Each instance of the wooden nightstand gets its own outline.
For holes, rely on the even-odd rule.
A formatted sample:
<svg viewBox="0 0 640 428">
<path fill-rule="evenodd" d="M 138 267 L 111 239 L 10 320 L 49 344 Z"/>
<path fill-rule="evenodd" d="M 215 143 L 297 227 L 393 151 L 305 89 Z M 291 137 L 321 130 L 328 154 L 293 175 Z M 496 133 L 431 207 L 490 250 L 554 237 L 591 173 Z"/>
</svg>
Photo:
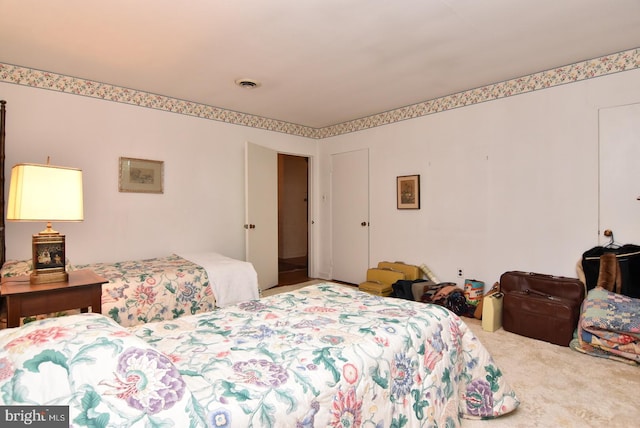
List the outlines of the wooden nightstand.
<svg viewBox="0 0 640 428">
<path fill-rule="evenodd" d="M 7 312 L 7 327 L 19 327 L 21 317 L 30 316 L 81 308 L 81 312 L 87 312 L 90 306 L 93 313 L 101 313 L 102 284 L 107 283 L 106 279 L 99 276 L 90 270 L 68 271 L 69 277 L 68 282 L 62 282 L 38 284 L 30 284 L 28 275 L 24 276 L 4 278 L 1 283 L 0 290 L 1 296 L 6 298 Z"/>
</svg>

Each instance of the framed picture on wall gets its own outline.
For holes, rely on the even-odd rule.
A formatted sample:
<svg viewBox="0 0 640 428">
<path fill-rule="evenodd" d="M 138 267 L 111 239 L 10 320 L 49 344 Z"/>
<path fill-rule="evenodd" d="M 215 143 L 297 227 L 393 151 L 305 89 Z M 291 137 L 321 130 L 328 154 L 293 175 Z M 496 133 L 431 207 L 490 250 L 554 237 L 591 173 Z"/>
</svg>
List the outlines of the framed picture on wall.
<svg viewBox="0 0 640 428">
<path fill-rule="evenodd" d="M 163 171 L 164 161 L 119 157 L 119 192 L 163 193 Z"/>
<path fill-rule="evenodd" d="M 420 209 L 420 175 L 408 175 L 406 176 L 397 176 L 397 209 Z"/>
</svg>

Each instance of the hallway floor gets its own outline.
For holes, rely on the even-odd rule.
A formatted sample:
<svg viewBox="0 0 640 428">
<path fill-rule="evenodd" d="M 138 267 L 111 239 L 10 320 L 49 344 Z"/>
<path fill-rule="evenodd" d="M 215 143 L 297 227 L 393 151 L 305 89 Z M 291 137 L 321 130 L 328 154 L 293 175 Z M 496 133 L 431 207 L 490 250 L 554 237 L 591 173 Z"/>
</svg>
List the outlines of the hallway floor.
<svg viewBox="0 0 640 428">
<path fill-rule="evenodd" d="M 306 256 L 294 258 L 284 259 L 278 259 L 279 271 L 278 286 L 294 284 L 311 280 L 308 276 L 308 261 Z"/>
</svg>

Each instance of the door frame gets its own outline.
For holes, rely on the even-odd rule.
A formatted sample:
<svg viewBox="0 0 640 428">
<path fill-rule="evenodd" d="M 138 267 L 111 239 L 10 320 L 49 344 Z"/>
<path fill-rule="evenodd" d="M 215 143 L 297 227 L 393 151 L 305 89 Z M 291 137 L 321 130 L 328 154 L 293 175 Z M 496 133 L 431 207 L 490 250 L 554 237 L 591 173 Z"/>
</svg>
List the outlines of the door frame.
<svg viewBox="0 0 640 428">
<path fill-rule="evenodd" d="M 307 181 L 308 191 L 307 204 L 308 216 L 307 220 L 308 256 L 308 276 L 313 278 L 317 277 L 316 267 L 317 241 L 315 230 L 315 219 L 317 216 L 317 210 L 315 200 L 316 191 L 315 190 L 316 180 L 314 177 L 316 167 L 317 157 L 311 154 L 304 154 L 279 150 L 260 144 L 246 141 L 245 146 L 245 157 L 248 156 L 247 152 L 249 143 L 260 146 L 273 151 L 276 155 L 276 170 L 277 168 L 277 154 L 281 154 L 300 157 L 304 157 L 308 159 Z M 245 183 L 245 219 L 244 223 L 248 223 L 249 213 L 247 207 L 248 196 L 246 193 L 247 183 Z M 245 255 L 248 255 L 247 240 L 247 235 L 251 230 L 245 230 Z M 277 188 L 274 196 L 277 206 Z M 278 254 L 276 250 L 275 256 L 277 264 Z M 248 175 L 248 171 L 245 171 L 245 180 Z M 277 220 L 275 226 L 278 227 Z"/>
<path fill-rule="evenodd" d="M 314 255 L 316 254 L 315 247 L 316 243 L 315 228 L 314 229 L 316 213 L 315 207 L 314 176 L 315 158 L 313 155 L 301 154 L 299 153 L 275 150 L 279 154 L 306 158 L 308 160 L 307 165 L 307 189 L 308 193 L 307 198 L 307 210 L 308 214 L 307 223 L 307 240 L 308 262 L 307 270 L 309 278 L 318 278 L 317 274 L 315 270 L 316 264 Z"/>
</svg>

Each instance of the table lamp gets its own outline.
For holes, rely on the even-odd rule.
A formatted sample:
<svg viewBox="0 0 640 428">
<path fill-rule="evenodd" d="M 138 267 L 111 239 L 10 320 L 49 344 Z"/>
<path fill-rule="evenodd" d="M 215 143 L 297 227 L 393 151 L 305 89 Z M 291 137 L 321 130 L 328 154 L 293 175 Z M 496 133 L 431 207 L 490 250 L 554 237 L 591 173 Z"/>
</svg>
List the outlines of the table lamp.
<svg viewBox="0 0 640 428">
<path fill-rule="evenodd" d="M 46 229 L 32 236 L 33 269 L 30 278 L 31 284 L 37 284 L 67 281 L 65 246 L 65 236 L 52 229 L 51 221 L 83 221 L 83 200 L 82 171 L 78 169 L 50 165 L 48 160 L 47 165 L 35 164 L 18 164 L 12 167 L 7 210 L 7 221 L 47 222 Z"/>
</svg>

